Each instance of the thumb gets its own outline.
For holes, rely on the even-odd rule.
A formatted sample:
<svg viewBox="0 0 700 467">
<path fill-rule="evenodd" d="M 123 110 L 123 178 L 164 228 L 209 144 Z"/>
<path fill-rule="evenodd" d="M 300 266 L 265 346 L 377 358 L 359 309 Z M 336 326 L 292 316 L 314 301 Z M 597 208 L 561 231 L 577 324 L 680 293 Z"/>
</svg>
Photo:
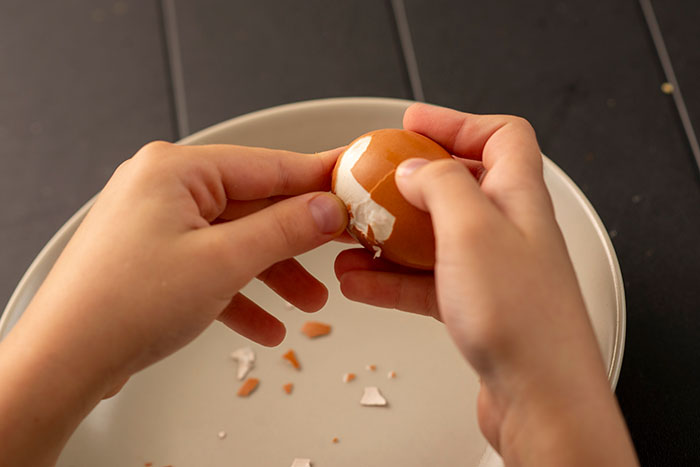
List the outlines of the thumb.
<svg viewBox="0 0 700 467">
<path fill-rule="evenodd" d="M 309 193 L 281 201 L 261 210 L 237 220 L 215 225 L 207 229 L 209 234 L 214 236 L 213 243 L 219 247 L 217 259 L 230 278 L 231 270 L 242 275 L 241 279 L 246 282 L 273 264 L 308 251 L 329 241 L 341 234 L 347 224 L 347 210 L 340 199 L 329 193 Z"/>
<path fill-rule="evenodd" d="M 452 241 L 463 243 L 465 232 L 482 223 L 484 215 L 493 209 L 467 166 L 455 159 L 443 159 L 431 161 L 414 157 L 401 163 L 396 170 L 395 181 L 400 192 L 407 201 L 419 209 L 430 213 L 438 249 L 442 246 L 449 248 L 453 246 Z"/>
</svg>

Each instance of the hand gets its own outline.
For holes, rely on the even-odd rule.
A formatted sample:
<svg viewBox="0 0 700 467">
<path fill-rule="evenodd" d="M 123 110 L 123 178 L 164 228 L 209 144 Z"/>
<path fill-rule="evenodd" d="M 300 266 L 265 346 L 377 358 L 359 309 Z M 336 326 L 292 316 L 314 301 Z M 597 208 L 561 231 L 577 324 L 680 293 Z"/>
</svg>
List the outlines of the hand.
<svg viewBox="0 0 700 467">
<path fill-rule="evenodd" d="M 630 465 L 615 461 L 635 459 L 610 389 L 597 345 L 564 241 L 555 219 L 553 207 L 543 179 L 542 157 L 532 127 L 523 119 L 506 116 L 477 116 L 420 104 L 410 107 L 404 116 L 404 127 L 432 138 L 456 156 L 455 160 L 429 162 L 418 158 L 405 161 L 396 171 L 396 182 L 403 196 L 413 205 L 431 214 L 436 238 L 436 263 L 434 275 L 409 271 L 376 259 L 363 250 L 348 250 L 338 256 L 335 267 L 344 296 L 358 301 L 432 316 L 443 321 L 459 349 L 481 377 L 482 384 L 478 402 L 479 425 L 487 439 L 510 463 L 527 465 L 530 460 L 544 466 L 543 458 L 555 465 Z M 571 438 L 590 435 L 587 429 L 610 435 L 603 443 L 619 442 L 623 449 L 621 457 L 585 457 L 572 447 Z M 480 186 L 471 172 L 480 162 L 485 170 Z M 559 452 L 552 446 L 566 436 L 569 443 L 562 442 Z M 581 406 L 596 416 L 580 417 Z M 602 418 L 610 424 L 595 426 Z"/>
<path fill-rule="evenodd" d="M 166 143 L 151 143 L 117 169 L 15 328 L 0 345 L 0 375 L 4 382 L 0 394 L 0 438 L 5 446 L 15 449 L 16 458 L 0 455 L 0 466 L 7 457 L 10 466 L 51 464 L 67 436 L 100 398 L 113 393 L 130 375 L 181 348 L 217 319 L 236 331 L 264 345 L 276 345 L 284 338 L 284 325 L 238 291 L 255 276 L 300 309 L 310 312 L 320 309 L 327 300 L 327 289 L 292 258 L 340 235 L 348 221 L 345 207 L 333 194 L 318 192 L 329 188 L 331 172 L 339 150 L 313 155 L 231 146 L 179 146 Z M 40 440 L 43 449 L 30 448 Z"/>
</svg>

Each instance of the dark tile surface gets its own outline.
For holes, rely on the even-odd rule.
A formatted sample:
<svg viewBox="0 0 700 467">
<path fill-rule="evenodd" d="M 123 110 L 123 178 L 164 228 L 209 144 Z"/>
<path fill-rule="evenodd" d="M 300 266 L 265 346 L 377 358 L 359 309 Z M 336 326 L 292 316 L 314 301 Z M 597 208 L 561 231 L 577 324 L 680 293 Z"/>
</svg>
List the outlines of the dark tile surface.
<svg viewBox="0 0 700 467">
<path fill-rule="evenodd" d="M 2 0 L 0 5 L 0 161 L 0 303 L 3 308 L 16 284 L 37 253 L 68 217 L 101 188 L 116 166 L 149 140 L 173 138 L 173 127 L 163 55 L 162 34 L 156 1 L 131 1 L 85 0 L 65 2 L 33 2 Z"/>
<path fill-rule="evenodd" d="M 700 132 L 700 29 L 697 25 L 700 21 L 700 1 L 689 1 L 685 0 L 663 1 L 656 0 L 652 3 L 667 50 L 671 59 L 676 77 L 679 83 L 684 101 L 696 135 Z"/>
<path fill-rule="evenodd" d="M 694 465 L 700 462 L 697 440 L 700 435 L 700 380 L 695 373 L 700 347 L 700 288 L 696 286 L 700 271 L 700 215 L 700 193 L 697 172 L 671 97 L 660 92 L 664 77 L 637 2 L 470 2 L 450 1 L 426 2 L 407 0 L 407 10 L 427 101 L 480 113 L 513 113 L 527 117 L 537 129 L 542 149 L 574 179 L 585 192 L 614 236 L 613 241 L 619 258 L 626 287 L 628 324 L 625 356 L 617 393 L 643 465 Z"/>
<path fill-rule="evenodd" d="M 366 0 L 347 2 L 330 2 L 319 0 L 300 2 L 287 2 L 266 0 L 255 2 L 229 2 L 220 0 L 190 1 L 175 1 L 182 55 L 189 122 L 191 132 L 246 112 L 280 104 L 315 98 L 343 96 L 377 96 L 410 98 L 410 91 L 389 1 Z"/>
</svg>

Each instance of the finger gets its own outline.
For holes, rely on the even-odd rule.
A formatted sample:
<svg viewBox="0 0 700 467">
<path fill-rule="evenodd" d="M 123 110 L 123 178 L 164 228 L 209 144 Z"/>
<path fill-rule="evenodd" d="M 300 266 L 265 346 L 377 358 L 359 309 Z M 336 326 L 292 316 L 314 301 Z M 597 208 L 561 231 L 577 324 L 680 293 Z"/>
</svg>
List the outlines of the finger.
<svg viewBox="0 0 700 467">
<path fill-rule="evenodd" d="M 339 279 L 341 291 L 348 299 L 375 306 L 386 308 L 391 308 L 440 319 L 435 295 L 434 278 L 430 275 L 410 275 L 388 272 L 361 270 L 354 270 L 342 274 Z"/>
<path fill-rule="evenodd" d="M 343 232 L 333 240 L 341 243 L 352 244 L 358 244 L 358 241 L 354 238 L 346 231 Z"/>
<path fill-rule="evenodd" d="M 321 282 L 312 275 L 295 259 L 291 258 L 274 264 L 258 275 L 258 278 L 279 295 L 303 311 L 312 312 L 320 310 L 328 300 L 328 290 Z"/>
<path fill-rule="evenodd" d="M 533 127 L 525 120 L 518 117 L 503 115 L 476 115 L 424 104 L 415 104 L 408 109 L 404 116 L 404 126 L 408 129 L 424 134 L 439 143 L 454 154 L 483 161 L 487 174 L 484 178 L 484 188 L 487 193 L 494 196 L 494 200 L 501 204 L 503 200 L 498 195 L 506 194 L 513 201 L 517 203 L 521 200 L 543 202 L 543 196 L 546 192 L 542 171 L 542 158 Z M 488 178 L 497 178 L 497 184 L 486 184 Z M 497 190 L 490 189 L 492 185 L 497 185 Z"/>
<path fill-rule="evenodd" d="M 330 189 L 331 173 L 341 149 L 336 149 L 316 154 L 304 154 L 279 150 L 228 145 L 185 146 L 184 153 L 200 161 L 204 159 L 212 163 L 218 169 L 227 199 L 247 200 L 265 198 L 278 195 L 295 195 L 312 191 L 326 191 Z"/>
<path fill-rule="evenodd" d="M 396 177 L 397 186 L 402 195 L 413 205 L 430 213 L 436 240 L 436 270 L 454 262 L 468 245 L 477 245 L 482 241 L 487 241 L 493 236 L 494 230 L 508 227 L 503 215 L 488 199 L 480 189 L 477 182 L 464 165 L 454 160 L 445 159 L 429 162 L 423 159 L 409 159 L 398 167 Z"/>
<path fill-rule="evenodd" d="M 284 199 L 289 198 L 286 196 L 272 196 L 274 197 L 251 200 L 227 200 L 226 206 L 222 212 L 218 215 L 217 222 L 229 221 L 241 218 L 270 206 Z"/>
<path fill-rule="evenodd" d="M 233 298 L 228 305 L 221 313 L 217 319 L 225 325 L 236 332 L 262 345 L 269 346 L 276 346 L 284 339 L 286 332 L 284 324 L 242 294 L 238 293 Z"/>
<path fill-rule="evenodd" d="M 481 180 L 482 190 L 495 205 L 509 218 L 515 221 L 523 231 L 532 232 L 540 229 L 543 224 L 551 224 L 553 220 L 553 206 L 544 181 L 541 153 L 532 127 L 524 120 L 517 117 L 498 115 L 475 115 L 423 104 L 416 104 L 408 109 L 404 116 L 404 124 L 407 128 L 429 136 L 455 154 L 482 160 L 486 171 Z"/>
<path fill-rule="evenodd" d="M 533 128 L 524 118 L 508 115 L 480 115 L 461 112 L 451 109 L 419 103 L 413 105 L 405 112 L 403 124 L 406 129 L 420 133 L 432 139 L 449 151 L 456 155 L 484 161 L 487 170 L 502 154 L 507 147 L 506 156 L 516 152 L 524 154 L 527 162 L 534 163 L 542 159 Z M 494 151 L 490 151 L 489 143 L 493 145 Z"/>
<path fill-rule="evenodd" d="M 298 255 L 323 244 L 340 235 L 347 223 L 347 211 L 344 204 L 336 197 L 329 193 L 309 193 L 284 200 L 264 209 L 232 222 L 223 223 L 193 232 L 200 242 L 197 246 L 211 266 L 212 274 L 219 274 L 230 282 L 232 273 L 239 274 L 232 286 L 240 286 L 275 263 Z"/>
<path fill-rule="evenodd" d="M 553 206 L 545 186 L 541 188 L 509 190 L 498 184 L 500 179 L 509 176 L 502 171 L 487 173 L 481 180 L 481 188 L 465 166 L 457 161 L 440 160 L 429 163 L 424 159 L 409 159 L 397 167 L 395 178 L 400 193 L 412 204 L 420 209 L 430 212 L 437 240 L 437 234 L 448 235 L 453 232 L 460 236 L 480 225 L 485 225 L 488 219 L 509 219 L 523 234 L 536 235 L 545 227 L 555 225 Z M 486 184 L 491 181 L 492 193 L 488 192 Z"/>
<path fill-rule="evenodd" d="M 398 166 L 395 176 L 396 184 L 404 198 L 419 209 L 430 212 L 432 216 L 447 216 L 450 211 L 458 218 L 464 217 L 467 206 L 472 213 L 475 209 L 488 210 L 492 209 L 487 199 L 480 190 L 477 181 L 470 173 L 469 169 L 462 163 L 456 160 L 445 159 L 431 162 L 425 159 L 413 158 L 403 162 Z M 474 217 L 475 212 L 469 217 Z"/>
</svg>

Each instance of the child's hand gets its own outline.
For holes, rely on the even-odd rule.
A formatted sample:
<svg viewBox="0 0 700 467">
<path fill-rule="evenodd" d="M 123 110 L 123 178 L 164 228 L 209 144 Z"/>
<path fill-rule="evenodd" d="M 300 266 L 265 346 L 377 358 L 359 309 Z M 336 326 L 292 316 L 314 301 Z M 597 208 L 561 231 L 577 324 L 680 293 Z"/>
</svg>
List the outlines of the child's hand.
<svg viewBox="0 0 700 467">
<path fill-rule="evenodd" d="M 49 463 L 66 436 L 101 397 L 113 393 L 130 375 L 181 348 L 217 319 L 238 332 L 262 344 L 277 345 L 286 334 L 283 324 L 238 292 L 255 276 L 297 307 L 310 312 L 320 309 L 327 300 L 327 289 L 291 258 L 339 236 L 348 222 L 345 207 L 334 195 L 318 192 L 329 188 L 331 172 L 339 151 L 313 155 L 231 146 L 179 146 L 166 143 L 151 143 L 118 168 L 55 265 L 20 321 L 0 346 L 0 410 L 6 423 L 0 422 L 0 440 L 20 454 L 11 465 L 22 465 L 22 455 L 29 456 L 32 439 L 41 439 L 45 450 L 23 459 L 33 466 Z"/>
<path fill-rule="evenodd" d="M 408 160 L 398 168 L 395 179 L 402 194 L 417 207 L 431 214 L 436 236 L 436 267 L 433 275 L 409 271 L 375 259 L 364 250 L 343 251 L 336 261 L 336 271 L 343 292 L 348 298 L 376 305 L 430 315 L 444 322 L 457 346 L 482 378 L 478 407 L 480 427 L 490 443 L 515 465 L 532 461 L 545 466 L 545 456 L 552 465 L 609 465 L 603 461 L 635 460 L 609 387 L 597 345 L 564 241 L 554 217 L 553 207 L 543 179 L 542 158 L 532 127 L 522 119 L 505 116 L 477 116 L 420 104 L 409 108 L 404 117 L 404 128 L 427 135 L 454 154 L 468 160 L 438 161 Z M 597 449 L 607 442 L 618 442 L 624 455 L 585 456 L 564 441 L 590 435 L 589 429 L 608 436 Z M 478 160 L 486 170 L 480 185 L 470 172 Z M 588 419 L 579 416 L 581 408 L 589 412 Z M 606 418 L 611 424 L 597 424 Z"/>
<path fill-rule="evenodd" d="M 263 345 L 277 345 L 286 334 L 282 323 L 237 292 L 256 276 L 283 297 L 305 311 L 318 311 L 327 299 L 327 289 L 291 258 L 327 242 L 342 232 L 347 220 L 343 204 L 331 194 L 314 192 L 326 189 L 338 151 L 315 155 L 231 146 L 179 146 L 166 143 L 151 143 L 122 165 L 114 174 L 58 262 L 30 308 L 27 319 L 36 319 L 35 314 L 48 314 L 44 301 L 52 303 L 50 316 L 41 317 L 59 326 L 71 317 L 82 324 L 80 332 L 93 348 L 106 340 L 116 349 L 115 367 L 126 363 L 130 374 L 180 348 L 206 328 L 215 319 Z"/>
</svg>

